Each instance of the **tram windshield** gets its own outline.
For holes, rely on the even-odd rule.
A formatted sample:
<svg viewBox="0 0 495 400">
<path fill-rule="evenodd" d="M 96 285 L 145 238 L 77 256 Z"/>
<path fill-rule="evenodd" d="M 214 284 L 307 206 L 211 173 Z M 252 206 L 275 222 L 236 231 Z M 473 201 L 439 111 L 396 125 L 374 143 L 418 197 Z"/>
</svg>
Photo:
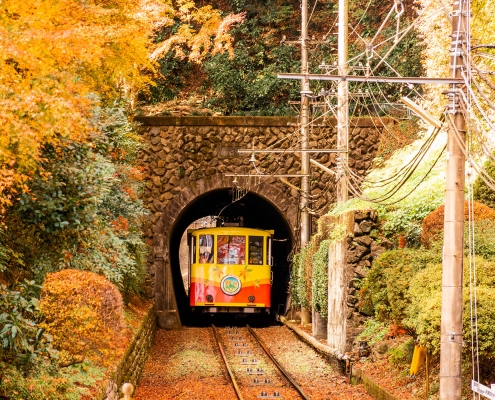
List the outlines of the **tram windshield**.
<svg viewBox="0 0 495 400">
<path fill-rule="evenodd" d="M 199 235 L 199 263 L 203 263 L 210 264 L 214 261 L 213 257 L 214 251 L 214 235 Z"/>
<path fill-rule="evenodd" d="M 219 235 L 217 239 L 217 262 L 220 264 L 245 264 L 245 252 L 246 236 Z"/>
<path fill-rule="evenodd" d="M 249 236 L 249 265 L 263 265 L 263 236 Z"/>
</svg>

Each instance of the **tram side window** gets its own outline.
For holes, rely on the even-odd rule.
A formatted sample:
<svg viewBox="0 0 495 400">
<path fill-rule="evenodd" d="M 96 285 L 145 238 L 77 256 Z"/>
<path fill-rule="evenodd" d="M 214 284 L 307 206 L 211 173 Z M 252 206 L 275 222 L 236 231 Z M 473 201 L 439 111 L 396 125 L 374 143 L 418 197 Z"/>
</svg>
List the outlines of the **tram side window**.
<svg viewBox="0 0 495 400">
<path fill-rule="evenodd" d="M 190 246 L 189 248 L 189 252 L 190 264 L 193 264 L 197 262 L 196 253 L 196 237 L 192 236 L 191 235 L 189 242 Z"/>
<path fill-rule="evenodd" d="M 273 266 L 272 249 L 272 238 L 270 237 L 267 238 L 266 255 L 266 263 L 271 266 Z"/>
<path fill-rule="evenodd" d="M 245 264 L 245 248 L 246 238 L 245 236 L 241 236 L 219 235 L 217 239 L 217 263 L 222 264 Z"/>
<path fill-rule="evenodd" d="M 199 263 L 205 263 L 209 264 L 213 263 L 214 245 L 214 235 L 199 235 Z"/>
<path fill-rule="evenodd" d="M 249 264 L 254 265 L 263 265 L 263 236 L 249 236 Z"/>
</svg>

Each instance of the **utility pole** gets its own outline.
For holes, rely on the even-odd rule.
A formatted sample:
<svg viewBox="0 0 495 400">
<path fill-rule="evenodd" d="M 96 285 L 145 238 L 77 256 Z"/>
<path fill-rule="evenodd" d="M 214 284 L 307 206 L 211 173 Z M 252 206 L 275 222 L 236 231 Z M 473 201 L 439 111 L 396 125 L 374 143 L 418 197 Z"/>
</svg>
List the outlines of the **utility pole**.
<svg viewBox="0 0 495 400">
<path fill-rule="evenodd" d="M 451 84 L 447 94 L 449 98 L 448 115 L 449 125 L 447 151 L 446 191 L 445 198 L 442 288 L 441 332 L 440 359 L 440 400 L 461 400 L 461 367 L 463 332 L 462 318 L 463 300 L 463 264 L 465 180 L 465 120 L 459 106 L 460 97 L 459 93 L 461 89 L 459 84 Z M 468 34 L 469 33 L 468 0 L 454 0 L 452 17 L 451 66 L 451 78 L 462 78 L 461 72 L 464 67 L 464 54 L 469 51 Z"/>
<path fill-rule="evenodd" d="M 309 99 L 308 94 L 310 94 L 308 72 L 308 51 L 307 47 L 308 29 L 308 0 L 302 0 L 301 19 L 301 73 L 303 77 L 301 80 L 301 108 L 300 112 L 301 134 L 301 149 L 304 150 L 308 148 L 309 142 Z M 309 241 L 310 237 L 311 220 L 308 211 L 308 203 L 310 191 L 309 176 L 304 176 L 301 181 L 301 195 L 300 200 L 301 222 L 301 231 L 300 240 L 301 247 L 305 246 Z M 301 175 L 307 175 L 310 173 L 310 155 L 303 151 L 301 154 Z"/>
<path fill-rule="evenodd" d="M 339 8 L 338 13 L 338 74 L 344 77 L 348 75 L 348 0 L 339 0 L 338 4 Z M 344 79 L 338 82 L 337 125 L 337 148 L 342 149 L 348 149 L 348 116 L 349 110 L 348 97 L 348 81 Z M 337 168 L 338 178 L 336 189 L 336 203 L 348 201 L 348 188 L 345 168 L 348 163 L 348 151 L 338 154 Z"/>
<path fill-rule="evenodd" d="M 302 0 L 301 9 L 301 73 L 302 77 L 301 82 L 301 106 L 300 113 L 301 135 L 301 149 L 306 150 L 309 144 L 309 99 L 308 94 L 310 94 L 308 73 L 309 75 L 307 42 L 308 34 L 308 0 Z M 310 190 L 310 183 L 309 176 L 304 176 L 310 174 L 310 154 L 304 151 L 301 151 L 301 172 L 302 176 L 301 181 L 300 208 L 301 218 L 300 244 L 302 249 L 310 240 L 311 222 L 311 217 L 308 211 L 308 207 Z M 311 307 L 301 309 L 301 323 L 306 324 L 310 322 L 309 316 Z"/>
</svg>

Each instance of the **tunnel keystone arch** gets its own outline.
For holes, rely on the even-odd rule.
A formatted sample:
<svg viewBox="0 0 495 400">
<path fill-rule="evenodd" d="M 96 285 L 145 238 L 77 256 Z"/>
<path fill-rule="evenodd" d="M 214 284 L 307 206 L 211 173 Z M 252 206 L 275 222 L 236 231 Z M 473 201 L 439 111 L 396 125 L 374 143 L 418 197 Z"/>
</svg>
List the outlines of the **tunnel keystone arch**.
<svg viewBox="0 0 495 400">
<path fill-rule="evenodd" d="M 217 174 L 200 180 L 195 184 L 185 188 L 165 206 L 161 216 L 156 225 L 153 243 L 153 250 L 154 294 L 158 326 L 167 329 L 177 329 L 181 327 L 181 321 L 176 293 L 177 279 L 174 285 L 171 251 L 171 235 L 184 232 L 179 228 L 175 229 L 179 220 L 183 219 L 188 207 L 202 197 L 211 193 L 222 189 L 229 190 L 233 186 L 221 175 Z M 298 202 L 294 199 L 288 198 L 281 190 L 274 185 L 275 181 L 267 182 L 254 185 L 249 192 L 258 196 L 263 200 L 269 203 L 286 222 L 288 227 L 292 228 L 296 225 Z M 206 216 L 212 213 L 206 212 L 201 212 L 183 220 L 182 225 L 187 225 L 193 222 L 199 215 Z M 294 238 L 294 232 L 290 231 L 290 236 Z M 210 209 L 214 209 L 213 205 Z"/>
</svg>

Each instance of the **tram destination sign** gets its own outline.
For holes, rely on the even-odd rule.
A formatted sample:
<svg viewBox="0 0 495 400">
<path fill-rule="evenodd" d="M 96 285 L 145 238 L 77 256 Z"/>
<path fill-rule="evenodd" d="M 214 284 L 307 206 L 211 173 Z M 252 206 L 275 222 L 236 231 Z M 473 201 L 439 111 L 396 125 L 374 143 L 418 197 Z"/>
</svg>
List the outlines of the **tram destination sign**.
<svg viewBox="0 0 495 400">
<path fill-rule="evenodd" d="M 473 380 L 471 382 L 471 387 L 473 392 L 478 393 L 487 398 L 493 400 L 495 400 L 495 385 L 492 385 L 492 389 L 479 383 Z"/>
</svg>

